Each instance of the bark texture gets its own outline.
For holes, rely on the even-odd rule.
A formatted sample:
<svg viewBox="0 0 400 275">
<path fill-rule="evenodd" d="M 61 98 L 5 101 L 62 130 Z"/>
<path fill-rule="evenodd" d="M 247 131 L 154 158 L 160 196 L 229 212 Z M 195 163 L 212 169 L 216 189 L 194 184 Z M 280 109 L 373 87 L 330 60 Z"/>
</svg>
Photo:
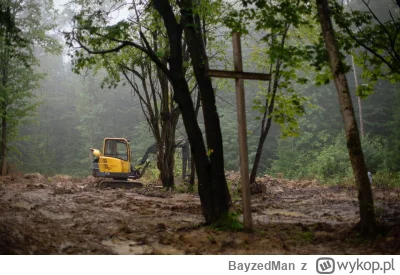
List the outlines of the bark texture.
<svg viewBox="0 0 400 275">
<path fill-rule="evenodd" d="M 1 154 L 0 152 L 1 160 L 1 175 L 3 175 L 3 176 L 7 174 L 7 122 L 6 117 L 7 115 L 6 110 L 3 110 L 2 116 L 1 119 L 2 123 L 1 124 Z M 6 108 L 5 104 L 3 104 L 3 108 Z"/>
<path fill-rule="evenodd" d="M 339 99 L 341 115 L 343 119 L 348 151 L 358 191 L 358 197 L 360 212 L 360 231 L 363 237 L 368 237 L 375 235 L 376 231 L 376 224 L 373 197 L 370 182 L 367 173 L 367 169 L 361 145 L 360 138 L 353 106 L 343 64 L 341 59 L 331 21 L 328 0 L 316 0 L 319 18 L 322 29 L 322 34 L 324 39 L 337 92 Z"/>
<path fill-rule="evenodd" d="M 223 213 L 228 212 L 231 200 L 226 180 L 224 166 L 223 143 L 219 117 L 217 109 L 214 91 L 211 79 L 208 75 L 208 58 L 206 52 L 203 36 L 201 29 L 201 22 L 199 16 L 193 13 L 194 8 L 192 0 L 185 0 L 181 2 L 181 13 L 185 34 L 185 39 L 190 53 L 191 61 L 197 83 L 199 88 L 204 120 L 206 137 L 208 149 L 208 155 L 211 177 L 211 181 L 199 185 L 199 193 L 201 193 L 205 201 L 213 210 L 215 217 L 219 216 Z"/>
</svg>

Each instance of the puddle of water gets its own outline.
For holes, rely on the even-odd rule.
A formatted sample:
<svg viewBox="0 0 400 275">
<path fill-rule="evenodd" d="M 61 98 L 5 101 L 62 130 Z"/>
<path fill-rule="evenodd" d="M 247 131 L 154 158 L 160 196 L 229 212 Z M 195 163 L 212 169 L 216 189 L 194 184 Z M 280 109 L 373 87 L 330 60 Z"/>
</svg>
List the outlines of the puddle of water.
<svg viewBox="0 0 400 275">
<path fill-rule="evenodd" d="M 34 208 L 35 206 L 35 204 L 31 204 L 24 202 L 17 202 L 10 205 L 13 207 L 22 208 L 28 210 L 30 210 Z"/>
<path fill-rule="evenodd" d="M 71 218 L 71 215 L 69 214 L 57 214 L 53 212 L 48 211 L 43 209 L 39 209 L 38 212 L 42 213 L 45 217 L 51 219 L 55 220 L 59 220 Z"/>
<path fill-rule="evenodd" d="M 154 253 L 154 252 L 159 255 L 184 255 L 183 251 L 177 249 L 172 246 L 159 244 L 160 243 L 154 243 L 150 246 L 145 244 L 141 245 L 134 241 L 127 241 L 115 239 L 105 240 L 100 243 L 111 248 L 114 253 L 121 255 L 144 255 Z"/>
<path fill-rule="evenodd" d="M 284 209 L 268 209 L 264 212 L 268 215 L 281 215 L 293 217 L 306 217 L 306 215 L 300 212 L 293 211 L 289 211 Z"/>
<path fill-rule="evenodd" d="M 168 245 L 164 245 L 157 243 L 156 243 L 152 245 L 155 250 L 156 248 L 156 252 L 157 254 L 170 255 L 182 255 L 184 254 L 183 251 L 177 249 L 173 247 Z"/>
<path fill-rule="evenodd" d="M 150 254 L 153 250 L 150 246 L 146 245 L 140 245 L 133 241 L 124 241 L 118 240 L 112 239 L 114 240 L 108 240 L 102 241 L 102 244 L 111 248 L 114 253 L 121 255 L 139 255 Z"/>
</svg>

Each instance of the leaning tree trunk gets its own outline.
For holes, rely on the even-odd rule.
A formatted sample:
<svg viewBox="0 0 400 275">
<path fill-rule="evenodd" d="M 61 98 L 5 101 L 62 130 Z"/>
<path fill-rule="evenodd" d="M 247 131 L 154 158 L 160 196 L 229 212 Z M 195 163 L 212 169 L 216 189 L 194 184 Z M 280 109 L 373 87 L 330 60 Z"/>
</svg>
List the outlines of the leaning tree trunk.
<svg viewBox="0 0 400 275">
<path fill-rule="evenodd" d="M 250 176 L 250 184 L 254 184 L 257 174 L 258 167 L 261 159 L 264 144 L 270 130 L 272 122 L 272 114 L 274 110 L 276 93 L 277 93 L 279 81 L 281 73 L 281 69 L 282 63 L 281 59 L 282 57 L 282 53 L 281 56 L 276 60 L 275 65 L 273 80 L 273 85 L 269 81 L 268 88 L 268 94 L 267 98 L 265 102 L 265 108 L 261 125 L 261 132 L 259 141 L 256 153 L 255 158 Z M 282 50 L 284 47 L 286 42 L 287 34 L 290 28 L 290 24 L 286 22 L 285 30 L 282 35 L 280 43 Z M 273 64 L 270 64 L 269 72 L 273 72 Z"/>
<path fill-rule="evenodd" d="M 176 102 L 177 102 L 181 112 L 183 121 L 188 138 L 191 146 L 191 150 L 197 173 L 199 194 L 201 203 L 202 211 L 206 224 L 210 224 L 218 221 L 222 213 L 220 213 L 220 208 L 215 207 L 211 196 L 212 190 L 211 182 L 212 178 L 211 169 L 201 130 L 197 122 L 197 118 L 194 111 L 193 104 L 189 91 L 189 88 L 184 77 L 173 82 L 175 92 Z M 228 205 L 225 200 L 220 200 L 221 205 L 224 202 Z"/>
<path fill-rule="evenodd" d="M 360 231 L 363 237 L 373 236 L 376 232 L 376 225 L 373 198 L 370 182 L 367 173 L 367 169 L 361 145 L 359 133 L 357 126 L 356 118 L 345 73 L 344 66 L 340 57 L 330 16 L 328 0 L 316 0 L 320 22 L 322 29 L 322 34 L 324 39 L 335 84 L 339 99 L 340 107 L 345 129 L 348 151 L 358 191 L 358 196 L 360 212 Z"/>
<path fill-rule="evenodd" d="M 201 22 L 199 16 L 193 13 L 194 8 L 192 0 L 183 0 L 181 3 L 181 13 L 185 34 L 185 39 L 190 53 L 191 61 L 197 83 L 200 91 L 207 143 L 209 160 L 210 164 L 212 181 L 207 183 L 207 186 L 199 185 L 199 193 L 203 195 L 204 199 L 213 205 L 216 216 L 218 216 L 229 211 L 230 204 L 231 200 L 225 175 L 224 163 L 223 144 L 220 122 L 217 110 L 214 90 L 211 79 L 208 75 L 208 59 L 201 30 Z"/>
<path fill-rule="evenodd" d="M 1 175 L 5 176 L 7 173 L 7 123 L 6 116 L 7 114 L 5 109 L 4 110 L 3 108 L 2 118 L 1 117 L 2 122 L 1 129 Z M 4 108 L 6 108 L 5 104 L 2 104 Z"/>
<path fill-rule="evenodd" d="M 257 149 L 253 165 L 253 167 L 250 174 L 250 184 L 256 183 L 255 182 L 255 181 L 257 174 L 258 167 L 261 159 L 263 148 L 265 141 L 272 123 L 271 122 L 271 117 L 269 118 L 265 129 L 263 129 L 259 140 Z"/>
<path fill-rule="evenodd" d="M 360 133 L 363 138 L 365 135 L 364 126 L 362 109 L 362 105 L 360 96 L 356 95 L 357 96 L 357 100 L 359 113 L 360 129 Z M 353 55 L 351 56 L 352 60 L 352 65 L 354 77 L 355 85 L 355 93 L 357 93 L 358 85 L 358 80 L 357 75 L 356 68 L 354 60 L 354 56 Z"/>
<path fill-rule="evenodd" d="M 264 144 L 267 137 L 272 124 L 272 113 L 274 109 L 276 93 L 278 88 L 278 81 L 280 72 L 281 62 L 278 60 L 275 67 L 274 80 L 273 87 L 269 81 L 268 90 L 268 95 L 272 94 L 270 100 L 266 99 L 264 112 L 263 117 L 261 124 L 261 132 L 259 141 L 252 169 L 250 176 L 250 184 L 254 184 L 257 174 L 258 167 L 261 159 Z M 270 72 L 272 71 L 272 65 L 271 63 Z M 281 38 L 283 39 L 282 44 L 285 40 L 285 38 Z M 286 32 L 285 35 L 286 37 Z"/>
</svg>

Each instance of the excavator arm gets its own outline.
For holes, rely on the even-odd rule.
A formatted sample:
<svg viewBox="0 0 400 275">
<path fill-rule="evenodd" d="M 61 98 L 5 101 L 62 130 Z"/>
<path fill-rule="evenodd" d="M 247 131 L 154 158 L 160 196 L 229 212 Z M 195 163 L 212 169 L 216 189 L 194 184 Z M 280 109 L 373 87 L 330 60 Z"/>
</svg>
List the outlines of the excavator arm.
<svg viewBox="0 0 400 275">
<path fill-rule="evenodd" d="M 134 179 L 138 179 L 142 177 L 147 169 L 150 163 L 150 162 L 148 159 L 151 153 L 152 154 L 156 154 L 158 150 L 158 147 L 156 143 L 155 143 L 148 148 L 139 163 L 139 164 L 134 167 L 131 166 L 131 173 L 129 176 L 129 178 Z"/>
</svg>

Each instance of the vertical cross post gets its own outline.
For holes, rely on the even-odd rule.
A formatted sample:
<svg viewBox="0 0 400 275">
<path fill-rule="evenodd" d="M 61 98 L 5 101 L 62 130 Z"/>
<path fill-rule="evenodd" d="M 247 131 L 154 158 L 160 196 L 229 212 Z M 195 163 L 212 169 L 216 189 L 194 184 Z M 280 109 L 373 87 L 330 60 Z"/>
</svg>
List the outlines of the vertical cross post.
<svg viewBox="0 0 400 275">
<path fill-rule="evenodd" d="M 243 210 L 244 229 L 248 232 L 252 232 L 252 217 L 251 213 L 250 190 L 249 178 L 248 159 L 247 137 L 246 114 L 245 107 L 244 84 L 244 79 L 254 80 L 271 81 L 271 75 L 269 74 L 249 72 L 243 72 L 242 55 L 240 38 L 240 34 L 234 31 L 233 38 L 234 71 L 214 70 L 209 70 L 207 74 L 211 77 L 228 78 L 234 78 L 236 86 L 237 117 L 238 121 L 238 131 L 240 151 L 240 163 L 242 192 Z"/>
<path fill-rule="evenodd" d="M 247 136 L 246 113 L 245 105 L 244 86 L 244 79 L 240 77 L 235 78 L 237 111 L 238 129 L 240 156 L 241 188 L 242 193 L 243 209 L 243 213 L 244 227 L 245 231 L 250 232 L 252 231 L 252 216 L 251 212 L 250 189 L 249 178 L 248 157 Z M 240 36 L 240 33 L 234 32 L 232 37 L 233 41 L 234 70 L 237 72 L 243 72 L 242 56 Z"/>
</svg>

